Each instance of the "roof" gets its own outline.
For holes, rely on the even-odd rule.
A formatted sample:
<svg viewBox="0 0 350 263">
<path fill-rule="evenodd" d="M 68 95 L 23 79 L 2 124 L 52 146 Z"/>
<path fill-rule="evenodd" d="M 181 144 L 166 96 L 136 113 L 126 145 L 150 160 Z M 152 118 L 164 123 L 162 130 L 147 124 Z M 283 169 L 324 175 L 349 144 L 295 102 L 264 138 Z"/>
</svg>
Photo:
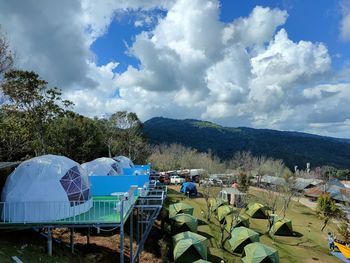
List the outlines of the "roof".
<svg viewBox="0 0 350 263">
<path fill-rule="evenodd" d="M 325 192 L 329 193 L 332 199 L 339 201 L 348 202 L 350 202 L 350 193 L 348 189 L 344 187 L 337 186 L 336 184 L 332 185 L 322 185 L 314 187 L 309 189 L 304 192 L 305 195 L 311 197 L 317 197 L 324 193 Z"/>
<path fill-rule="evenodd" d="M 262 175 L 261 182 L 264 183 L 275 185 L 284 185 L 285 183 L 285 179 L 280 177 L 265 175 L 263 177 Z"/>
<path fill-rule="evenodd" d="M 237 195 L 244 194 L 237 189 L 232 187 L 229 188 L 224 188 L 220 191 L 223 192 L 225 192 L 229 194 L 232 194 Z"/>
<path fill-rule="evenodd" d="M 303 190 L 309 186 L 314 186 L 318 185 L 322 183 L 322 180 L 310 178 L 296 178 L 295 183 L 295 184 L 294 188 L 298 190 Z"/>
<path fill-rule="evenodd" d="M 14 167 L 18 166 L 21 162 L 0 162 L 0 170 Z"/>
</svg>

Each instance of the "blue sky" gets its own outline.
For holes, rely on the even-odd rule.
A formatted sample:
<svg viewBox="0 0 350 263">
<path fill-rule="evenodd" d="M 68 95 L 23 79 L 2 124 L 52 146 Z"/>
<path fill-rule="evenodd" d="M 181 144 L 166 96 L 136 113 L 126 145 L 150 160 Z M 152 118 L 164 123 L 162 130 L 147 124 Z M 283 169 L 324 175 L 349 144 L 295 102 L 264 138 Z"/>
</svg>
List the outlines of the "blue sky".
<svg viewBox="0 0 350 263">
<path fill-rule="evenodd" d="M 350 58 L 350 44 L 339 37 L 339 25 L 341 18 L 341 9 L 338 0 L 332 0 L 323 1 L 315 0 L 284 0 L 280 1 L 272 0 L 259 1 L 253 0 L 248 1 L 228 0 L 221 0 L 220 20 L 228 23 L 237 18 L 248 16 L 255 6 L 259 5 L 266 7 L 283 9 L 287 11 L 289 15 L 286 23 L 283 27 L 287 30 L 290 39 L 295 41 L 306 40 L 314 42 L 321 42 L 326 45 L 333 59 L 332 63 L 333 69 L 341 69 Z M 126 14 L 120 14 L 110 25 L 107 33 L 96 40 L 90 48 L 97 55 L 97 64 L 102 65 L 112 61 L 117 61 L 121 64 L 115 70 L 115 72 L 123 72 L 127 69 L 128 65 L 138 66 L 138 60 L 128 54 L 126 45 L 130 46 L 136 35 L 147 29 L 152 28 L 153 25 L 145 27 L 135 27 L 134 23 L 137 18 L 137 12 L 133 12 Z M 166 11 L 157 9 L 154 13 L 164 16 Z"/>
<path fill-rule="evenodd" d="M 65 98 L 75 102 L 74 110 L 84 115 L 101 117 L 121 110 L 136 112 L 143 121 L 158 116 L 182 119 L 187 118 L 207 120 L 227 126 L 243 126 L 307 132 L 332 136 L 350 138 L 350 45 L 350 0 L 282 0 L 278 1 L 198 0 L 122 0 L 118 1 L 66 0 L 57 1 L 35 0 L 0 0 L 0 27 L 8 37 L 11 47 L 16 53 L 16 66 L 23 69 L 34 70 L 51 85 L 61 88 Z"/>
</svg>

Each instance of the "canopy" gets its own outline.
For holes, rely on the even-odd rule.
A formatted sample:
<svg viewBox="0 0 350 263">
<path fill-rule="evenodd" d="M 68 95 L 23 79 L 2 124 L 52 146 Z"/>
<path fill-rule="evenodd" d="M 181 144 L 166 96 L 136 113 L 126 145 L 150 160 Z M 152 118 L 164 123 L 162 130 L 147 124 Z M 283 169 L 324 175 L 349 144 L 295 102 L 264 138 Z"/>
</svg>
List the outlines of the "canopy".
<svg viewBox="0 0 350 263">
<path fill-rule="evenodd" d="M 184 182 L 181 187 L 180 191 L 181 193 L 185 193 L 189 192 L 190 195 L 195 196 L 197 195 L 197 191 L 196 184 L 192 182 Z"/>
<path fill-rule="evenodd" d="M 226 222 L 226 226 L 225 227 L 227 231 L 231 231 L 232 228 L 243 226 L 249 228 L 249 218 L 245 216 L 241 215 L 240 215 L 236 218 L 233 218 L 233 217 L 229 215 L 225 217 Z M 235 219 L 234 223 L 233 221 L 232 223 L 233 219 Z M 233 222 L 233 226 L 232 224 Z"/>
<path fill-rule="evenodd" d="M 229 205 L 222 205 L 224 206 L 220 206 L 217 210 L 218 218 L 221 224 L 223 220 L 224 220 L 226 216 L 230 215 L 238 210 Z"/>
<path fill-rule="evenodd" d="M 11 174 L 7 179 L 2 192 L 1 202 L 6 202 L 1 216 L 3 220 L 14 222 L 46 222 L 68 218 L 86 212 L 91 208 L 92 204 L 89 181 L 86 172 L 82 169 L 78 163 L 64 156 L 48 155 L 44 155 L 22 162 Z"/>
<path fill-rule="evenodd" d="M 242 253 L 245 246 L 248 244 L 255 242 L 259 242 L 259 234 L 256 232 L 248 228 L 244 227 L 236 227 L 231 233 L 231 237 L 228 241 L 230 245 L 233 252 L 236 253 Z"/>
<path fill-rule="evenodd" d="M 180 213 L 182 214 L 178 214 L 171 218 L 173 225 L 172 223 L 173 230 L 172 228 L 173 234 L 175 230 L 177 233 L 186 231 L 197 232 L 198 223 L 197 218 L 196 218 L 193 216 L 188 214 Z"/>
<path fill-rule="evenodd" d="M 273 263 L 277 263 L 279 262 L 279 258 L 277 250 L 273 248 L 263 244 L 259 242 L 255 242 L 247 245 L 244 248 L 244 253 L 245 257 L 241 260 L 245 263 L 254 263 L 267 262 L 267 259 L 268 260 Z"/>
<path fill-rule="evenodd" d="M 210 198 L 209 201 L 211 211 L 216 211 L 220 206 L 228 204 L 226 203 L 228 202 L 220 198 Z"/>
<path fill-rule="evenodd" d="M 180 213 L 183 213 L 193 215 L 193 212 L 194 208 L 186 203 L 179 202 L 174 204 L 169 205 L 169 216 L 170 218 L 175 216 L 176 215 Z"/>
<path fill-rule="evenodd" d="M 197 260 L 202 259 L 207 260 L 207 253 L 208 241 L 205 237 L 198 234 L 187 231 L 188 232 L 183 232 L 173 236 L 173 243 L 174 247 L 173 254 L 175 262 L 189 263 L 193 263 Z"/>
<path fill-rule="evenodd" d="M 247 205 L 246 212 L 250 217 L 254 218 L 267 219 L 268 217 L 266 212 L 267 208 L 263 205 L 259 203 L 251 203 Z"/>
<path fill-rule="evenodd" d="M 101 157 L 89 162 L 84 163 L 81 165 L 83 169 L 85 169 L 87 173 L 89 176 L 94 175 L 118 175 L 118 164 L 115 160 L 111 158 Z"/>
<path fill-rule="evenodd" d="M 124 174 L 123 168 L 134 168 L 134 164 L 133 163 L 128 157 L 122 156 L 117 156 L 113 158 L 118 164 L 118 171 L 117 169 L 118 174 Z"/>
<path fill-rule="evenodd" d="M 290 219 L 284 218 L 285 219 L 280 218 L 276 218 L 274 223 L 270 231 L 270 234 L 276 235 L 287 236 L 293 235 L 292 221 Z"/>
</svg>

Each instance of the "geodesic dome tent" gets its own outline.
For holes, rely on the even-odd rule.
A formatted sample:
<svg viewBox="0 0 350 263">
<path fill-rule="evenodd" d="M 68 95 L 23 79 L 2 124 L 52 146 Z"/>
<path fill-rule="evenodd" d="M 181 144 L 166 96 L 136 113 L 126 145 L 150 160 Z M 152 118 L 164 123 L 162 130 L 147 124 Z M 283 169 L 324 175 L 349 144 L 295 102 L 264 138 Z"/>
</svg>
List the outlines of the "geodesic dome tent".
<svg viewBox="0 0 350 263">
<path fill-rule="evenodd" d="M 88 211 L 92 206 L 88 176 L 78 163 L 64 156 L 48 155 L 33 158 L 22 163 L 13 171 L 7 179 L 2 192 L 1 201 L 5 202 L 1 216 L 2 220 L 12 222 L 49 222 L 71 217 Z"/>
<path fill-rule="evenodd" d="M 173 254 L 175 263 L 176 262 L 188 263 L 192 263 L 198 260 L 202 259 L 207 260 L 208 239 L 205 237 L 195 233 L 187 231 L 188 232 L 183 232 L 173 236 L 173 241 L 174 247 Z"/>
<path fill-rule="evenodd" d="M 113 158 L 117 163 L 118 165 L 118 171 L 117 169 L 118 174 L 119 174 L 123 175 L 124 173 L 123 169 L 126 168 L 134 168 L 134 165 L 132 161 L 128 158 L 124 156 L 117 156 Z"/>
<path fill-rule="evenodd" d="M 280 218 L 276 218 L 274 223 L 270 231 L 270 234 L 284 236 L 289 236 L 293 235 L 292 221 L 290 219 L 284 218 L 285 219 Z"/>
<path fill-rule="evenodd" d="M 262 243 L 258 242 L 254 242 L 254 243 L 249 244 L 244 247 L 244 253 L 242 253 L 246 256 L 241 259 L 245 263 L 264 263 L 262 262 L 278 263 L 279 261 L 279 257 L 278 252 L 277 250 Z"/>
<path fill-rule="evenodd" d="M 115 160 L 111 158 L 102 157 L 96 159 L 89 162 L 84 163 L 80 166 L 86 171 L 89 176 L 92 175 L 118 175 L 118 164 Z"/>
<path fill-rule="evenodd" d="M 172 224 L 171 223 L 172 228 L 172 232 L 173 234 L 187 231 L 196 232 L 197 232 L 198 225 L 198 221 L 197 218 L 191 215 L 182 213 L 180 214 L 178 214 L 171 218 Z"/>
<path fill-rule="evenodd" d="M 248 244 L 255 242 L 259 242 L 260 236 L 259 238 L 259 233 L 256 232 L 248 228 L 244 227 L 236 227 L 231 233 L 231 237 L 228 241 L 231 247 L 231 250 L 235 253 L 242 253 L 245 246 Z"/>
<path fill-rule="evenodd" d="M 252 218 L 266 219 L 268 218 L 267 211 L 267 207 L 259 203 L 249 203 L 246 209 L 246 214 L 250 216 Z"/>
</svg>

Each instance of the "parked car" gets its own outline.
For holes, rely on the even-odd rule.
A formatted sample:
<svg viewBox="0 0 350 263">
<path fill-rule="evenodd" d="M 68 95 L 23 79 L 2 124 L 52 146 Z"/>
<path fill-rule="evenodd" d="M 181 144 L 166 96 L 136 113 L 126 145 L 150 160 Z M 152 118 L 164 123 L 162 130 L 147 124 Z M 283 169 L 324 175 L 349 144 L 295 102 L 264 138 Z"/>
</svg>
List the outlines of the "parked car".
<svg viewBox="0 0 350 263">
<path fill-rule="evenodd" d="M 173 184 L 178 185 L 176 184 L 181 184 L 185 182 L 185 179 L 177 175 L 172 175 L 174 176 L 170 176 L 170 183 Z"/>
</svg>

